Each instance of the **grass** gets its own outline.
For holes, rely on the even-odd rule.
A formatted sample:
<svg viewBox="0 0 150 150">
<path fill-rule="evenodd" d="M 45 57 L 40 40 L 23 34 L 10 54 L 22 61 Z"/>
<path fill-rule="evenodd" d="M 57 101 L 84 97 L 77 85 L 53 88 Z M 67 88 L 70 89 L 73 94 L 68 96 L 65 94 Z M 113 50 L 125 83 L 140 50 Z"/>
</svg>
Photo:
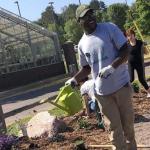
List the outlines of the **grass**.
<svg viewBox="0 0 150 150">
<path fill-rule="evenodd" d="M 20 126 L 23 125 L 25 125 L 31 118 L 31 116 L 27 116 L 29 117 L 26 117 L 22 119 L 20 119 L 20 120 L 15 122 L 15 123 L 12 124 L 7 127 L 7 133 L 10 135 L 14 135 L 18 136 L 20 130 Z"/>
</svg>

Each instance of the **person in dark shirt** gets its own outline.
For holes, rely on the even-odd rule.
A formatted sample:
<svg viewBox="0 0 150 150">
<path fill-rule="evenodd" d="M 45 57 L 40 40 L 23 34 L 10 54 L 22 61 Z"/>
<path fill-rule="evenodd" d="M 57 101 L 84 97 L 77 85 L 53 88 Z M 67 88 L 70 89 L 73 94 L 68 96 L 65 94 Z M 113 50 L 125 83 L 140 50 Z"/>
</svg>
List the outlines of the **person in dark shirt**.
<svg viewBox="0 0 150 150">
<path fill-rule="evenodd" d="M 144 44 L 141 40 L 137 40 L 135 36 L 135 32 L 131 29 L 130 29 L 126 31 L 126 35 L 127 39 L 128 39 L 130 52 L 128 60 L 128 66 L 130 77 L 130 81 L 133 82 L 134 80 L 134 70 L 136 70 L 138 75 L 138 78 L 140 82 L 143 86 L 147 92 L 147 97 L 150 98 L 150 88 L 147 83 L 145 77 L 144 60 Z"/>
</svg>

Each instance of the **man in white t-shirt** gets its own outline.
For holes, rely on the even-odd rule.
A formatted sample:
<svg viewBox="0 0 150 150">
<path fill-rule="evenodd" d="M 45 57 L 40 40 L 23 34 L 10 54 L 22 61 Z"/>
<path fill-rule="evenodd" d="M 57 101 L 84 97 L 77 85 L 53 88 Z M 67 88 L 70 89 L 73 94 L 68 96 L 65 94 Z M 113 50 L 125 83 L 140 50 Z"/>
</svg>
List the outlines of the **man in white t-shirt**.
<svg viewBox="0 0 150 150">
<path fill-rule="evenodd" d="M 137 150 L 135 138 L 134 125 L 134 116 L 132 103 L 131 99 L 132 95 L 132 90 L 130 85 L 130 81 L 129 77 L 128 68 L 125 62 L 127 61 L 128 57 L 129 51 L 126 38 L 120 30 L 115 24 L 111 23 L 97 23 L 95 15 L 93 9 L 86 5 L 80 5 L 76 11 L 76 18 L 81 28 L 83 29 L 84 33 L 78 44 L 79 61 L 81 69 L 73 78 L 69 79 L 66 83 L 73 85 L 75 85 L 80 82 L 83 78 L 91 73 L 95 85 L 96 97 L 100 103 L 102 107 L 102 111 L 106 118 L 105 122 L 110 126 L 111 135 L 110 133 L 110 139 L 117 150 Z M 128 144 L 125 142 L 128 141 Z"/>
</svg>

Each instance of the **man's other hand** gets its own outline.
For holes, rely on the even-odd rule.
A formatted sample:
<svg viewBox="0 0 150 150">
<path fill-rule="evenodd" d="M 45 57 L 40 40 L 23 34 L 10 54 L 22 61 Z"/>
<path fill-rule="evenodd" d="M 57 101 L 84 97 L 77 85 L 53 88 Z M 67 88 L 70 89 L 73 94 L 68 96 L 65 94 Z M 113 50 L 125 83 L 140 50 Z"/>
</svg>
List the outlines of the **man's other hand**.
<svg viewBox="0 0 150 150">
<path fill-rule="evenodd" d="M 115 70 L 115 68 L 110 65 L 109 66 L 102 68 L 102 69 L 99 74 L 99 77 L 102 78 L 103 78 L 107 79 Z"/>
<path fill-rule="evenodd" d="M 77 84 L 77 82 L 75 78 L 74 77 L 70 79 L 65 82 L 65 85 L 71 85 L 71 87 L 75 87 Z"/>
</svg>

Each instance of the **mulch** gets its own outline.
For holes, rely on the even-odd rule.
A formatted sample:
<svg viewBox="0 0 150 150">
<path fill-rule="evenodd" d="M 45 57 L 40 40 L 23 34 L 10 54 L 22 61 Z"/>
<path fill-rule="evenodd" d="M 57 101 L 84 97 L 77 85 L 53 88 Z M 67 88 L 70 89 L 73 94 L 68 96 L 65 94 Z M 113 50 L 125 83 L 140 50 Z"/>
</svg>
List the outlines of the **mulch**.
<svg viewBox="0 0 150 150">
<path fill-rule="evenodd" d="M 35 149 L 42 150 L 60 150 L 58 149 L 65 150 L 71 150 L 78 149 L 81 144 L 84 148 L 84 146 L 92 144 L 96 145 L 101 144 L 109 144 L 108 133 L 110 131 L 102 131 L 104 130 L 98 128 L 97 123 L 95 117 L 90 118 L 89 117 L 87 122 L 83 122 L 81 126 L 78 120 L 72 121 L 72 117 L 65 119 L 69 123 L 67 131 L 63 133 L 59 133 L 57 136 L 52 139 L 43 138 L 29 139 L 25 137 L 20 138 L 19 142 L 14 146 L 14 149 L 21 150 L 37 150 Z M 146 92 L 143 90 L 141 90 L 140 93 L 134 93 L 133 98 L 133 102 L 135 114 L 135 123 L 137 122 L 141 122 L 142 116 L 145 114 L 150 114 L 150 99 L 146 99 Z M 88 124 L 85 123 L 89 122 L 88 123 Z M 82 126 L 83 128 L 80 127 Z"/>
</svg>

